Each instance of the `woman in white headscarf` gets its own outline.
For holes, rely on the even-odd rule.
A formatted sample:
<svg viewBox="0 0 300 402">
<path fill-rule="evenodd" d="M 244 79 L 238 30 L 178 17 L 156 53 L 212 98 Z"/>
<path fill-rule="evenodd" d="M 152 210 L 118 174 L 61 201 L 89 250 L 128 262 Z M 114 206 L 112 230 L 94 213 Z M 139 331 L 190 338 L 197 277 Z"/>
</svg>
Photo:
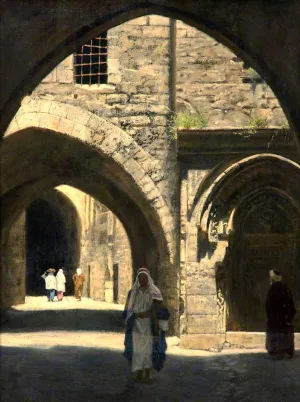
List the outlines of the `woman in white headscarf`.
<svg viewBox="0 0 300 402">
<path fill-rule="evenodd" d="M 83 286 L 84 281 L 85 283 L 85 277 L 82 273 L 82 272 L 81 268 L 77 268 L 75 273 L 72 278 L 73 280 L 75 291 L 75 298 L 79 301 L 81 301 Z"/>
<path fill-rule="evenodd" d="M 57 274 L 56 277 L 56 283 L 57 297 L 58 301 L 62 301 L 64 292 L 65 292 L 65 287 L 66 279 L 64 274 L 63 269 L 59 269 Z"/>
<path fill-rule="evenodd" d="M 125 338 L 125 350 L 124 355 L 131 363 L 133 372 L 137 372 L 137 379 L 142 380 L 145 373 L 145 381 L 150 383 L 150 370 L 153 366 L 158 372 L 162 369 L 165 358 L 165 351 L 167 347 L 165 340 L 165 330 L 168 330 L 167 323 L 169 316 L 168 310 L 164 309 L 165 313 L 160 316 L 157 312 L 163 299 L 160 291 L 153 281 L 147 268 L 140 268 L 137 273 L 136 280 L 128 296 L 124 312 L 125 322 L 127 326 Z"/>
</svg>

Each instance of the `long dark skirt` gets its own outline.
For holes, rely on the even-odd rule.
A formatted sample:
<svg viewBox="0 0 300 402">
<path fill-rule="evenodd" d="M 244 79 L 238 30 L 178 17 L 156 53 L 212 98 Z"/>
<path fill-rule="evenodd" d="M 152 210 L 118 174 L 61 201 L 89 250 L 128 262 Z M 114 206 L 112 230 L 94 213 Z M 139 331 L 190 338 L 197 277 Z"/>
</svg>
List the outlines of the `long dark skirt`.
<svg viewBox="0 0 300 402">
<path fill-rule="evenodd" d="M 285 352 L 291 355 L 293 355 L 295 349 L 294 338 L 294 326 L 290 325 L 283 328 L 272 328 L 268 327 L 266 337 L 266 349 L 270 355 L 280 354 Z"/>
</svg>

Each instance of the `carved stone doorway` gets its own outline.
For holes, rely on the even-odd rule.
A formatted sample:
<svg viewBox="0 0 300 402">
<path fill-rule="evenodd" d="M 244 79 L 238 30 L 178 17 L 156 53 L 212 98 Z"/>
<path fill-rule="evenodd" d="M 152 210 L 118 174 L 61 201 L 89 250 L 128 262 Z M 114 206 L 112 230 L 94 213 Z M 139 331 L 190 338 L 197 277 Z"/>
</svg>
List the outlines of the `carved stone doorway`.
<svg viewBox="0 0 300 402">
<path fill-rule="evenodd" d="M 255 205 L 247 210 L 231 245 L 232 258 L 231 277 L 229 283 L 229 312 L 227 330 L 256 331 L 265 331 L 266 324 L 265 301 L 269 286 L 269 269 L 277 269 L 281 271 L 284 282 L 288 285 L 296 300 L 299 290 L 299 270 L 297 266 L 299 259 L 299 245 L 297 239 L 297 231 L 292 218 L 288 211 L 278 204 L 278 199 L 273 197 L 264 199 L 264 204 Z"/>
</svg>

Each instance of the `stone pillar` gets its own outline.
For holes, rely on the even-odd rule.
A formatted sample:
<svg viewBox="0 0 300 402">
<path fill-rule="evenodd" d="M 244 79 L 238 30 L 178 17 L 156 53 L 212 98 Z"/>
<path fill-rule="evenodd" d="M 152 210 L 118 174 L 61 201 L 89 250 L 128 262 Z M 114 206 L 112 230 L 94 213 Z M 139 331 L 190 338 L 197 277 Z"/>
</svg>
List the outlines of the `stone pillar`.
<svg viewBox="0 0 300 402">
<path fill-rule="evenodd" d="M 90 297 L 94 300 L 99 300 L 104 301 L 105 299 L 105 290 L 104 286 L 105 282 L 105 269 L 101 266 L 101 262 L 97 261 L 92 261 L 89 263 L 90 267 L 90 293 L 89 291 Z"/>
<path fill-rule="evenodd" d="M 181 300 L 180 309 L 180 335 L 185 334 L 187 325 L 186 318 L 187 318 L 186 311 L 186 283 L 187 279 L 186 260 L 186 241 L 187 221 L 186 221 L 188 210 L 188 185 L 187 181 L 186 172 L 184 172 L 182 176 L 181 187 L 181 198 L 180 221 L 180 302 Z"/>
<path fill-rule="evenodd" d="M 113 303 L 114 299 L 113 294 L 113 281 L 111 280 L 107 281 L 105 281 L 105 302 L 109 303 Z"/>
<path fill-rule="evenodd" d="M 219 291 L 216 281 L 216 267 L 218 263 L 223 261 L 226 252 L 227 242 L 218 240 L 213 244 L 214 240 L 209 238 L 208 233 L 202 231 L 199 225 L 198 209 L 193 205 L 198 187 L 203 179 L 204 172 L 194 170 L 182 175 L 181 208 L 181 235 L 182 239 L 181 258 L 182 278 L 185 278 L 185 290 L 183 286 L 181 288 L 183 297 L 185 291 L 185 324 L 184 332 L 182 327 L 182 334 L 180 343 L 182 347 L 191 348 L 201 348 L 205 349 L 216 348 L 220 348 L 225 341 L 225 336 L 226 324 L 225 320 L 226 314 L 226 308 L 223 296 Z M 191 210 L 193 212 L 192 216 L 189 216 Z"/>
<path fill-rule="evenodd" d="M 1 259 L 1 309 L 5 309 L 12 305 L 25 303 L 26 287 L 26 266 L 25 243 L 25 210 L 13 224 L 10 230 L 6 243 L 1 245 L 2 252 Z"/>
<path fill-rule="evenodd" d="M 110 278 L 113 278 L 113 248 L 114 240 L 113 242 L 114 234 L 114 216 L 113 214 L 110 210 L 107 214 L 107 247 L 107 264 L 110 275 Z"/>
</svg>

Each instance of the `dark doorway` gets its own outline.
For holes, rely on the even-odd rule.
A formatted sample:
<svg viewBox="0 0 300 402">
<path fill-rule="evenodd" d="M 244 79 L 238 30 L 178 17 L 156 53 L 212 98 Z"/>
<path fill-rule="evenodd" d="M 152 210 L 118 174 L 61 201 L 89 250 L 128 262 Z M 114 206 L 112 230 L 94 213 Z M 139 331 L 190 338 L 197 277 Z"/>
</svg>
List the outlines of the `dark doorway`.
<svg viewBox="0 0 300 402">
<path fill-rule="evenodd" d="M 295 229 L 289 212 L 281 207 L 278 202 L 271 197 L 269 201 L 265 200 L 264 204 L 254 205 L 247 211 L 246 216 L 240 227 L 231 250 L 232 256 L 230 295 L 230 313 L 228 318 L 227 329 L 231 330 L 254 331 L 264 331 L 266 323 L 265 302 L 269 286 L 269 269 L 280 269 L 284 281 L 289 286 L 295 298 L 297 279 L 297 250 Z"/>
<path fill-rule="evenodd" d="M 26 263 L 27 267 L 26 274 L 26 287 L 27 295 L 41 295 L 45 294 L 45 284 L 41 276 L 47 269 L 51 267 L 57 269 L 65 266 L 68 260 L 67 254 L 69 247 L 67 239 L 67 231 L 65 225 L 63 216 L 59 210 L 52 204 L 42 199 L 38 199 L 31 203 L 26 212 Z"/>
</svg>

